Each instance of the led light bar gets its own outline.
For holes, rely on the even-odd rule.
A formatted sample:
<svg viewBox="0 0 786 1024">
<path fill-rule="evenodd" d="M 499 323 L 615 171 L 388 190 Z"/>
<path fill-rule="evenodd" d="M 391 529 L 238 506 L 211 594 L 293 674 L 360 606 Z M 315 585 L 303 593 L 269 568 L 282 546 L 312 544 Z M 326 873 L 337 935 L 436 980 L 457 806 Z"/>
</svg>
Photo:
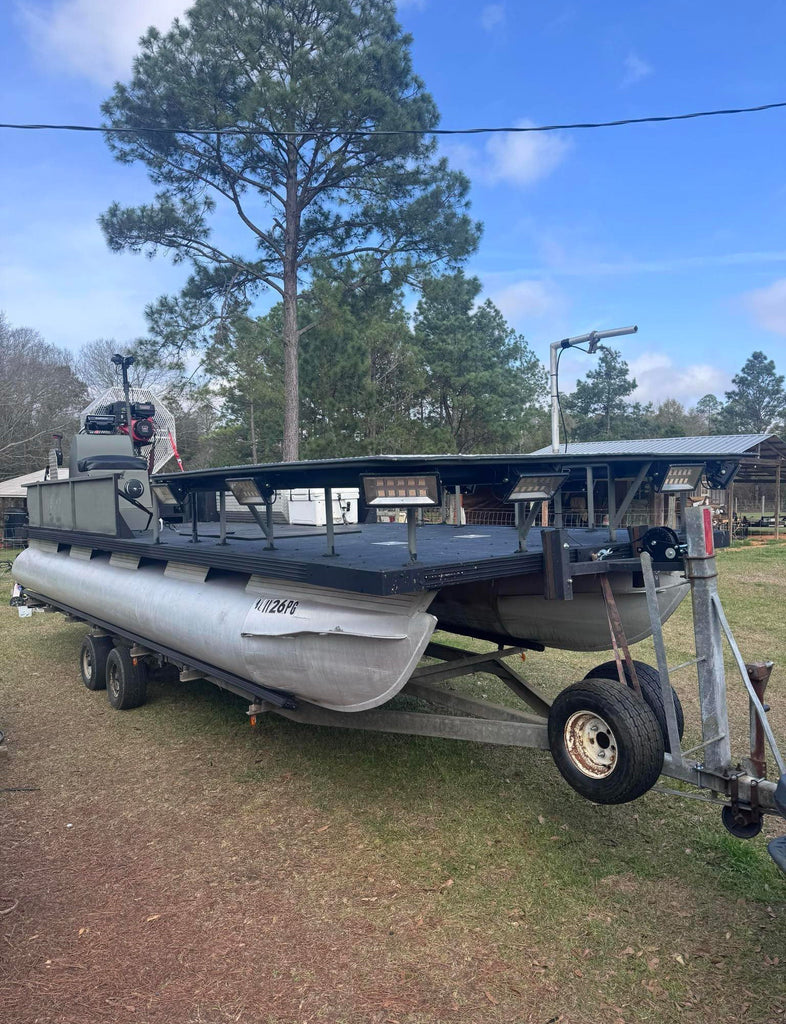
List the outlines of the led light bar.
<svg viewBox="0 0 786 1024">
<path fill-rule="evenodd" d="M 383 476 L 371 475 L 362 477 L 365 499 L 367 506 L 383 508 L 420 507 L 432 507 L 441 505 L 440 482 L 437 474 L 413 474 L 398 476 Z"/>
<path fill-rule="evenodd" d="M 151 482 L 151 489 L 155 496 L 159 504 L 176 504 L 179 502 L 167 484 Z"/>
<path fill-rule="evenodd" d="M 227 479 L 226 482 L 235 498 L 240 504 L 248 506 L 265 504 L 265 500 L 257 485 L 253 479 L 245 478 Z"/>
<path fill-rule="evenodd" d="M 553 474 L 522 474 L 505 500 L 513 502 L 526 501 L 549 500 L 557 493 L 567 478 L 567 474 L 561 473 Z"/>
<path fill-rule="evenodd" d="M 691 492 L 695 489 L 701 478 L 703 470 L 703 465 L 672 465 L 668 470 L 661 486 L 660 490 L 665 493 Z"/>
</svg>

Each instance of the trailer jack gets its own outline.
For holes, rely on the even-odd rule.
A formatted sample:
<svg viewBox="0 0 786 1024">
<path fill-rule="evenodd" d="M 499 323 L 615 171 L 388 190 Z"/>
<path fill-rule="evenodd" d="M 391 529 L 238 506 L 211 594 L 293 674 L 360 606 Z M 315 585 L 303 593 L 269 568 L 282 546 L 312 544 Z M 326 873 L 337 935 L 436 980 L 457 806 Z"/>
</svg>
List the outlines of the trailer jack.
<svg viewBox="0 0 786 1024">
<path fill-rule="evenodd" d="M 751 797 L 746 801 L 741 800 L 739 794 L 739 775 L 734 775 L 730 781 L 730 802 L 723 807 L 721 814 L 723 826 L 736 838 L 747 839 L 752 839 L 761 832 L 763 825 L 763 813 L 758 800 L 758 779 L 751 779 L 749 792 Z"/>
</svg>

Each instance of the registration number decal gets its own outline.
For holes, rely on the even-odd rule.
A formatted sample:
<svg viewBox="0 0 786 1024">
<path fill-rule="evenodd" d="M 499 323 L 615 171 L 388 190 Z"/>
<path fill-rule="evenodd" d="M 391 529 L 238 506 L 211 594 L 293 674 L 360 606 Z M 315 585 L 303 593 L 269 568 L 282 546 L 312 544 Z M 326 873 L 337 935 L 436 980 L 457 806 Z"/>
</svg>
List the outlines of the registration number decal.
<svg viewBox="0 0 786 1024">
<path fill-rule="evenodd" d="M 287 614 L 294 615 L 299 605 L 299 600 L 291 600 L 270 598 L 265 599 L 261 598 L 255 602 L 254 609 L 263 614 Z"/>
</svg>

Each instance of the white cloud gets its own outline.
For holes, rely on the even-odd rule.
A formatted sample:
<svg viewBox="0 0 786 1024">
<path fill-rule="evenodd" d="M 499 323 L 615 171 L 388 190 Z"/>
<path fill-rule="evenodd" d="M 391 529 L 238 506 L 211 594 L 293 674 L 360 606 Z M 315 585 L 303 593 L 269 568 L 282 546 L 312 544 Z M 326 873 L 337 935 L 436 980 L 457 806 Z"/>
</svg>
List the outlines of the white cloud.
<svg viewBox="0 0 786 1024">
<path fill-rule="evenodd" d="M 653 67 L 631 50 L 624 60 L 624 75 L 622 81 L 622 87 L 628 87 L 640 81 L 653 73 Z"/>
<path fill-rule="evenodd" d="M 558 297 L 555 290 L 543 281 L 535 280 L 522 280 L 506 286 L 492 293 L 490 297 L 506 318 L 515 322 L 543 316 L 550 313 L 556 308 Z"/>
<path fill-rule="evenodd" d="M 717 367 L 709 364 L 696 364 L 677 367 L 671 357 L 663 353 L 648 351 L 628 360 L 631 376 L 635 378 L 638 386 L 632 398 L 643 403 L 651 401 L 657 404 L 668 398 L 673 398 L 689 406 L 709 392 L 720 396 L 730 385 L 729 376 Z"/>
<path fill-rule="evenodd" d="M 504 22 L 505 18 L 505 9 L 502 3 L 494 3 L 485 6 L 482 11 L 481 16 L 481 24 L 484 30 L 489 32 Z"/>
<path fill-rule="evenodd" d="M 756 324 L 766 330 L 786 336 L 786 278 L 782 278 L 775 281 L 769 286 L 749 292 L 743 298 L 745 305 L 752 314 Z"/>
<path fill-rule="evenodd" d="M 529 185 L 547 176 L 563 161 L 572 145 L 558 133 L 531 132 L 493 135 L 486 145 L 487 154 L 491 159 L 491 165 L 487 170 L 487 178 L 492 182 L 504 181 L 516 185 Z M 530 127 L 533 121 L 520 121 L 517 127 Z"/>
<path fill-rule="evenodd" d="M 105 86 L 129 75 L 132 59 L 138 49 L 138 38 L 152 25 L 166 31 L 175 17 L 181 15 L 191 4 L 186 0 L 75 0 L 56 0 L 50 7 L 39 0 L 20 0 L 18 6 L 31 46 L 43 60 Z"/>
</svg>

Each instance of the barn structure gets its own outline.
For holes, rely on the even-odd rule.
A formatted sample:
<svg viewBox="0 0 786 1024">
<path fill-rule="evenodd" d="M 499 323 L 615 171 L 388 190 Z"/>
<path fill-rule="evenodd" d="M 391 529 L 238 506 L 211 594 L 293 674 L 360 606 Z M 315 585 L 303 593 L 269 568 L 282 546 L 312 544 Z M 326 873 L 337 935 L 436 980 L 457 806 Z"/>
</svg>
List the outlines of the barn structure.
<svg viewBox="0 0 786 1024">
<path fill-rule="evenodd" d="M 719 510 L 716 525 L 730 532 L 733 537 L 740 532 L 743 518 L 752 520 L 759 497 L 753 498 L 754 488 L 771 493 L 763 519 L 770 520 L 776 539 L 784 532 L 783 483 L 786 479 L 786 443 L 774 434 L 715 435 L 570 443 L 561 445 L 559 453 L 553 453 L 549 446 L 531 454 L 549 458 L 565 470 L 572 465 L 585 467 L 587 482 L 582 494 L 564 495 L 551 515 L 561 517 L 563 525 L 607 525 L 610 516 L 617 525 L 636 525 L 640 522 L 677 527 L 681 522 L 683 507 L 703 502 Z M 674 462 L 676 457 L 686 466 L 707 463 L 707 472 L 687 498 L 652 488 L 650 475 L 660 461 Z"/>
</svg>

